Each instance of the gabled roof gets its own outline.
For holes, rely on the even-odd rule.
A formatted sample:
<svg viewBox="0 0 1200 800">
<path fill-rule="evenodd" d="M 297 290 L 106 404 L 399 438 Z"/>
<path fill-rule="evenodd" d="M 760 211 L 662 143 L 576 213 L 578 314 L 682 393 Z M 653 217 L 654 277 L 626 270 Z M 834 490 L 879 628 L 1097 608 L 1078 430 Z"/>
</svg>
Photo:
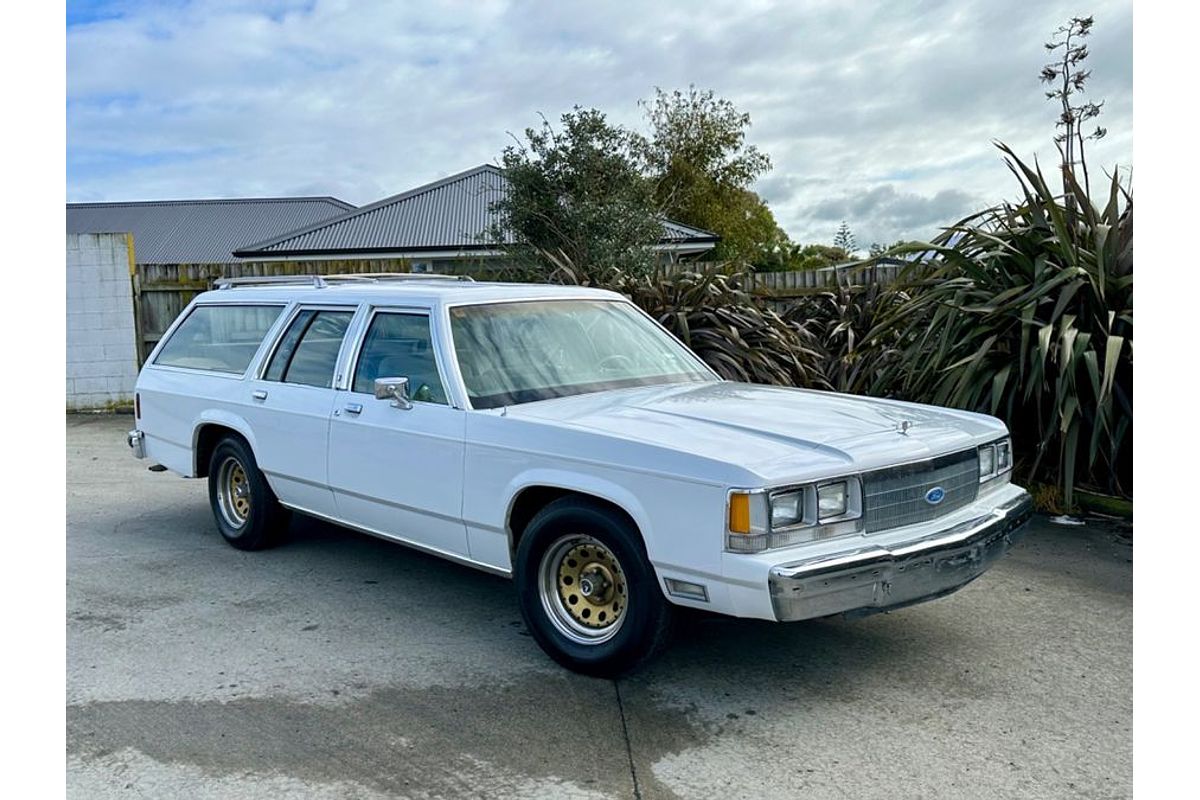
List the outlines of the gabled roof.
<svg viewBox="0 0 1200 800">
<path fill-rule="evenodd" d="M 490 209 L 509 190 L 507 181 L 500 167 L 485 164 L 384 199 L 329 220 L 315 223 L 236 250 L 235 255 L 245 258 L 314 255 L 425 252 L 464 252 L 493 250 L 495 245 L 486 241 L 485 234 L 499 218 Z M 713 233 L 664 220 L 663 244 L 716 243 L 720 238 Z"/>
<path fill-rule="evenodd" d="M 664 231 L 663 242 L 679 243 L 686 242 L 711 242 L 715 244 L 721 239 L 718 234 L 663 218 L 662 223 Z"/>
<path fill-rule="evenodd" d="M 489 207 L 507 191 L 507 183 L 498 167 L 483 165 L 375 202 L 332 219 L 312 224 L 241 248 L 235 254 L 243 257 L 329 253 L 375 253 L 429 250 L 485 249 L 481 237 L 495 219 Z"/>
<path fill-rule="evenodd" d="M 134 239 L 135 258 L 140 263 L 219 263 L 233 261 L 232 251 L 244 243 L 339 216 L 356 207 L 333 197 L 265 198 L 93 203 L 67 203 L 66 233 L 132 232 Z"/>
</svg>

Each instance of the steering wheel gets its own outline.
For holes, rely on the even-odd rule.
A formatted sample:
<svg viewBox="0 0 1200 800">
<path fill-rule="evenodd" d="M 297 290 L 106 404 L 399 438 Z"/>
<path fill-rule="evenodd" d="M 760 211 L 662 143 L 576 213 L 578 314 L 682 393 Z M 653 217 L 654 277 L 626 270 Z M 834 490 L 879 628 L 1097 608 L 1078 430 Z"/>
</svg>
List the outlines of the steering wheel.
<svg viewBox="0 0 1200 800">
<path fill-rule="evenodd" d="M 633 368 L 633 362 L 629 357 L 622 354 L 612 354 L 601 359 L 598 363 L 599 368 L 604 371 L 611 371 L 614 369 L 627 368 Z"/>
</svg>

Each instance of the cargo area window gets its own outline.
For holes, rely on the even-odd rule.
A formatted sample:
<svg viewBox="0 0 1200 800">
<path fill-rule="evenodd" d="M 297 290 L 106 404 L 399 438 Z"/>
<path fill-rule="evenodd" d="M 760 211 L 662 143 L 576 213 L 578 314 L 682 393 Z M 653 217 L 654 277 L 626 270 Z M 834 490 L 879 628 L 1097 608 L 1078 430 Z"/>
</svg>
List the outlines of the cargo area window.
<svg viewBox="0 0 1200 800">
<path fill-rule="evenodd" d="M 165 343 L 154 360 L 156 365 L 238 374 L 244 373 L 269 330 L 281 313 L 284 305 L 207 305 L 194 307 Z"/>
</svg>

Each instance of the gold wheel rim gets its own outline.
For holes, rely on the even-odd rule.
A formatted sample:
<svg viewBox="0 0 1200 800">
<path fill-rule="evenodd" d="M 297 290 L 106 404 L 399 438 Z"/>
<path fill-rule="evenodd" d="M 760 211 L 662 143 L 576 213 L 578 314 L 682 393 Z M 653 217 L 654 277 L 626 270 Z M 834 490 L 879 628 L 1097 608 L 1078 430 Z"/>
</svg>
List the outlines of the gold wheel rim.
<svg viewBox="0 0 1200 800">
<path fill-rule="evenodd" d="M 233 510 L 238 517 L 244 519 L 249 516 L 250 506 L 250 500 L 249 487 L 245 472 L 240 463 L 235 463 L 233 467 L 229 472 L 229 489 Z"/>
<path fill-rule="evenodd" d="M 626 609 L 627 586 L 620 564 L 611 552 L 597 541 L 591 540 L 575 544 L 560 557 L 557 570 L 557 594 L 562 607 L 573 621 L 587 629 L 599 632 L 616 625 Z"/>
<path fill-rule="evenodd" d="M 247 472 L 239 460 L 231 456 L 221 464 L 218 481 L 218 499 L 221 512 L 230 526 L 239 529 L 248 520 L 252 507 L 252 494 Z"/>
</svg>

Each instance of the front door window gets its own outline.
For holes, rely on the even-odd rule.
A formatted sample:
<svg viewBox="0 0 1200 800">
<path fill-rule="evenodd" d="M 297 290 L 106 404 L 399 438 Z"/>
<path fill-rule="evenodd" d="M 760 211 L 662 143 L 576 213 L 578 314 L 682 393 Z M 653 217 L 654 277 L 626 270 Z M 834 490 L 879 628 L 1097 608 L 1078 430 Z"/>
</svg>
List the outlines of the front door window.
<svg viewBox="0 0 1200 800">
<path fill-rule="evenodd" d="M 389 313 L 376 313 L 365 336 L 355 372 L 352 392 L 372 395 L 376 378 L 409 378 L 409 398 L 414 401 L 447 405 L 447 400 L 431 338 L 429 317 L 423 314 Z"/>
</svg>

